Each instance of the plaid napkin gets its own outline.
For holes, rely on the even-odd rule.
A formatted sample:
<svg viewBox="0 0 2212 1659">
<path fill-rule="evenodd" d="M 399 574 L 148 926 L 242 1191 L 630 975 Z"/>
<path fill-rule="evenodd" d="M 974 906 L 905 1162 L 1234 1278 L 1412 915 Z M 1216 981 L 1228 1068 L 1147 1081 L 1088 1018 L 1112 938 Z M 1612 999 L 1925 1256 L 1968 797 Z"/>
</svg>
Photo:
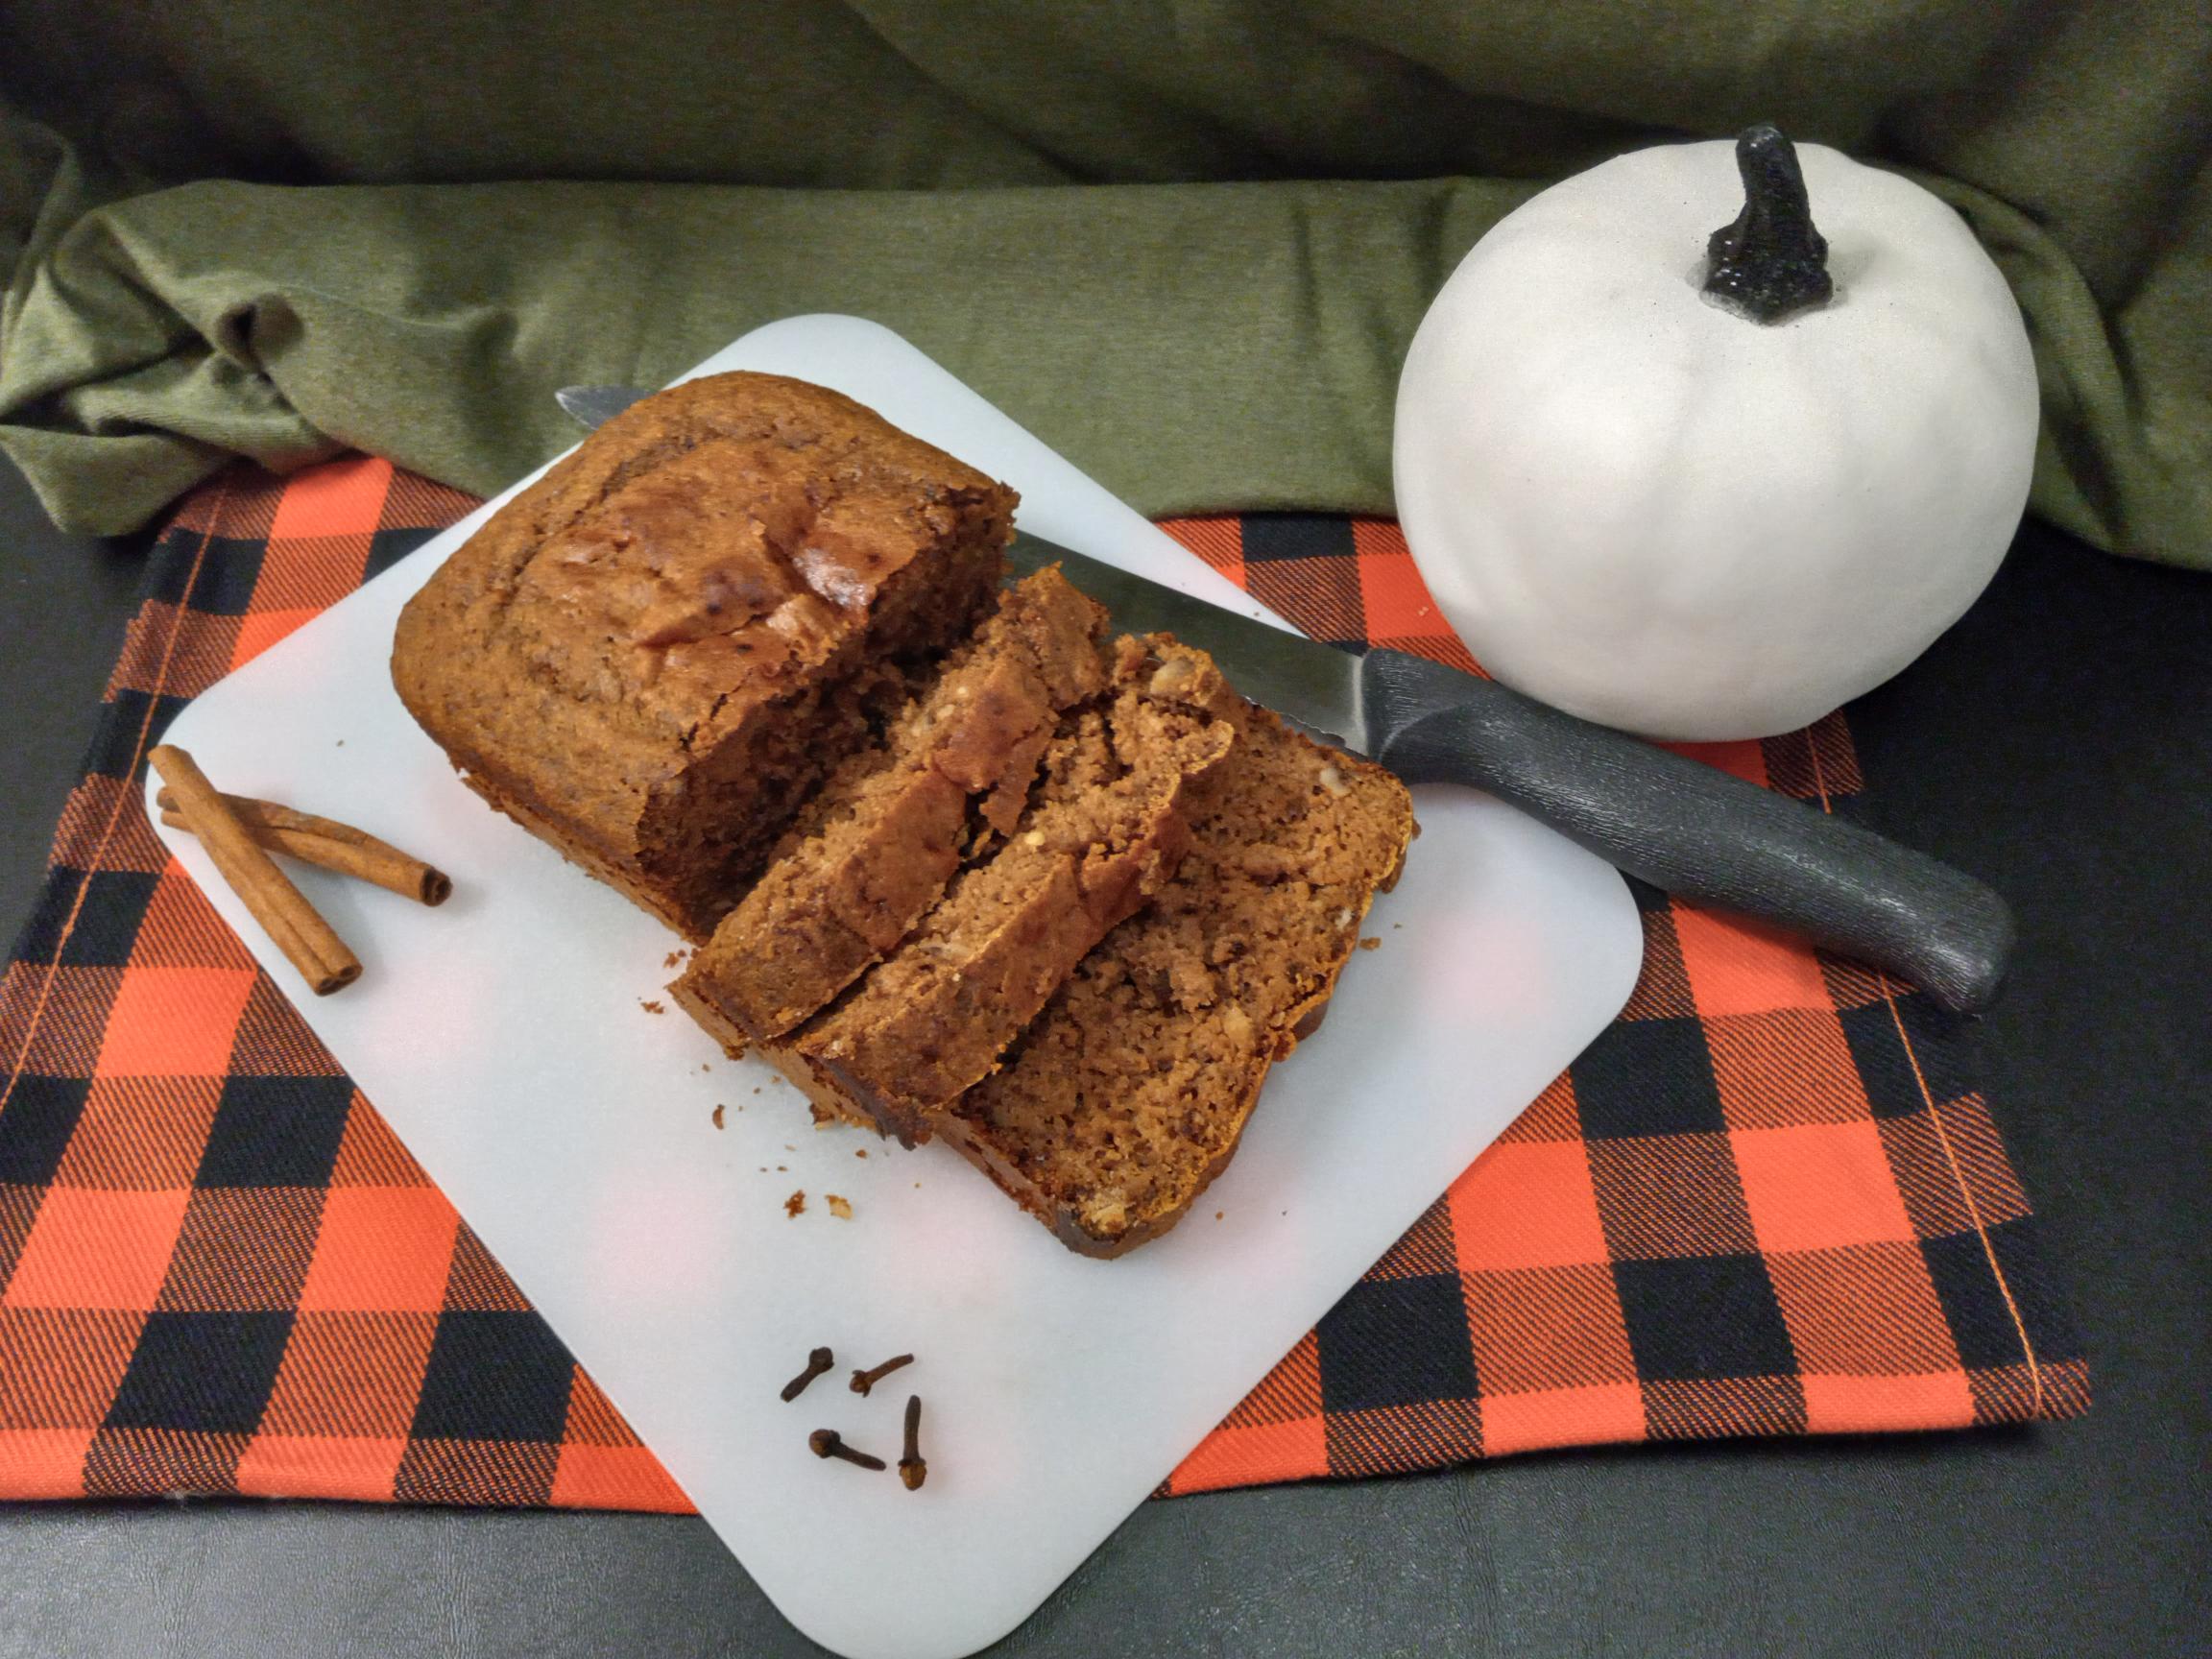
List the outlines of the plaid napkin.
<svg viewBox="0 0 2212 1659">
<path fill-rule="evenodd" d="M 282 479 L 242 469 L 193 496 L 156 546 L 86 773 L 63 818 L 38 908 L 0 989 L 0 1498 L 200 1493 L 678 1510 L 686 1501 L 160 847 L 139 805 L 143 757 L 180 704 L 452 522 L 473 502 L 372 459 L 348 458 Z M 2087 1407 L 2087 1372 L 1960 1032 L 1909 988 L 1645 889 L 1646 968 L 1628 1009 L 1174 1473 L 1165 1492 L 1424 1468 L 1544 1447 L 1663 1438 L 1925 1429 L 2070 1416 Z M 1183 543 L 1322 638 L 1389 644 L 1472 666 L 1434 611 L 1392 524 L 1271 515 L 1169 524 Z M 1849 809 L 1862 785 L 1847 729 L 1834 716 L 1807 733 L 1694 751 L 1716 765 L 1831 809 Z"/>
</svg>

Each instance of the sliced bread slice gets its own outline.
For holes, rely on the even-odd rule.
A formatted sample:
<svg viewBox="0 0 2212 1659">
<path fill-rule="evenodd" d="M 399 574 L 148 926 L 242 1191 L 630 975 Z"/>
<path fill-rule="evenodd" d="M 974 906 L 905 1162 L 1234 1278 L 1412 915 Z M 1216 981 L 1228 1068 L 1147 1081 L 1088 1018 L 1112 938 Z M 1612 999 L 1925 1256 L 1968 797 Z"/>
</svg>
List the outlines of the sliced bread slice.
<svg viewBox="0 0 2212 1659">
<path fill-rule="evenodd" d="M 1190 647 L 1122 639 L 1109 694 L 1065 719 L 1047 750 L 1036 791 L 1013 833 L 986 861 L 965 870 L 900 948 L 791 1040 L 764 1046 L 770 1057 L 830 1116 L 871 1122 L 909 1145 L 929 1137 L 936 1114 L 993 1070 L 1002 1052 L 1089 950 L 1172 878 L 1190 841 L 1186 801 L 1190 786 L 1231 753 L 1243 706 L 1228 692 L 1210 659 Z"/>
<path fill-rule="evenodd" d="M 1175 878 L 1086 957 L 997 1069 L 936 1118 L 938 1132 L 1075 1251 L 1115 1257 L 1171 1229 L 1231 1160 L 1270 1069 L 1317 1026 L 1375 893 L 1394 883 L 1415 828 L 1406 787 L 1381 766 L 1323 748 L 1255 708 L 1232 755 L 1193 791 L 1192 844 Z"/>
<path fill-rule="evenodd" d="M 1037 572 L 1002 594 L 997 611 L 871 750 L 835 773 L 808 807 L 769 872 L 723 921 L 670 991 L 733 1055 L 752 1043 L 784 1035 L 814 1015 L 904 938 L 941 895 L 965 859 L 984 853 L 1013 830 L 1062 712 L 1097 695 L 1106 684 L 1105 612 L 1068 583 L 1056 567 Z"/>
</svg>

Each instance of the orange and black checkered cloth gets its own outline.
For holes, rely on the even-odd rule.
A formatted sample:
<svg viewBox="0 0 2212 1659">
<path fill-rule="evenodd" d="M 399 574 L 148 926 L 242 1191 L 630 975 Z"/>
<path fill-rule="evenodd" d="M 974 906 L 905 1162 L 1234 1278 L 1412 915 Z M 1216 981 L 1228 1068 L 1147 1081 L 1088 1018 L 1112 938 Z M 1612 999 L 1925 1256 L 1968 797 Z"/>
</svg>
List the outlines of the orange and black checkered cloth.
<svg viewBox="0 0 2212 1659">
<path fill-rule="evenodd" d="M 281 479 L 236 471 L 195 496 L 158 542 L 85 776 L 60 825 L 40 902 L 0 992 L 0 1498 L 199 1493 L 680 1510 L 686 1502 L 156 840 L 141 806 L 142 759 L 181 703 L 427 540 L 472 503 L 374 460 L 349 458 Z M 2069 1416 L 2087 1406 L 2086 1369 L 1960 1032 L 1909 988 L 1645 889 L 1646 968 L 1625 1011 L 1542 1097 L 1447 1193 L 1176 1471 L 1165 1491 L 1424 1468 L 1545 1447 L 1667 1438 L 1924 1429 Z M 1170 524 L 1186 545 L 1321 638 L 1410 648 L 1464 663 L 1389 523 L 1270 515 Z M 1713 763 L 1831 810 L 1855 811 L 1862 781 L 1843 722 L 1783 737 L 1696 751 Z"/>
</svg>

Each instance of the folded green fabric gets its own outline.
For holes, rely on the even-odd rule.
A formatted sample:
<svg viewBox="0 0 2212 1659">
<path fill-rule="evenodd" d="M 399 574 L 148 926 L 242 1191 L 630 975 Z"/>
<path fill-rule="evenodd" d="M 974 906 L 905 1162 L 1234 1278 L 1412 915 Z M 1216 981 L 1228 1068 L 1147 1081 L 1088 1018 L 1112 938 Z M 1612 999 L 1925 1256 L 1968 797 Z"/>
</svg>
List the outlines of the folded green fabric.
<svg viewBox="0 0 2212 1659">
<path fill-rule="evenodd" d="M 525 38 L 503 12 L 370 0 L 335 14 L 255 0 L 150 13 L 117 0 L 28 0 L 0 24 L 0 254 L 13 269 L 0 319 L 0 444 L 68 527 L 119 533 L 236 453 L 280 469 L 354 445 L 473 491 L 495 490 L 572 439 L 548 395 L 571 380 L 662 380 L 751 326 L 797 311 L 849 310 L 902 331 L 1144 511 L 1389 508 L 1389 418 L 1398 362 L 1430 297 L 1483 229 L 1551 178 L 1638 143 L 1777 118 L 1794 133 L 1912 166 L 1970 219 L 2028 313 L 2046 396 L 2034 508 L 2093 542 L 2135 555 L 2212 567 L 2212 20 L 2146 0 L 2067 14 L 1964 0 L 1649 7 L 1570 0 L 1503 18 L 1435 0 L 1336 6 L 1240 0 L 1154 8 L 1041 9 L 1005 0 L 779 0 L 740 9 L 547 0 Z"/>
<path fill-rule="evenodd" d="M 930 193 L 790 192 L 737 188 L 537 184 L 291 190 L 211 182 L 152 195 L 92 216 L 62 242 L 16 320 L 5 379 L 6 444 L 58 516 L 110 530 L 132 524 L 231 450 L 284 467 L 351 445 L 481 493 L 499 488 L 577 437 L 550 395 L 571 381 L 661 383 L 756 325 L 799 312 L 850 311 L 894 327 L 1147 512 L 1263 505 L 1373 510 L 1388 500 L 1389 408 L 1402 347 L 1453 256 L 1519 194 L 1501 185 L 1465 183 L 1208 185 Z"/>
</svg>

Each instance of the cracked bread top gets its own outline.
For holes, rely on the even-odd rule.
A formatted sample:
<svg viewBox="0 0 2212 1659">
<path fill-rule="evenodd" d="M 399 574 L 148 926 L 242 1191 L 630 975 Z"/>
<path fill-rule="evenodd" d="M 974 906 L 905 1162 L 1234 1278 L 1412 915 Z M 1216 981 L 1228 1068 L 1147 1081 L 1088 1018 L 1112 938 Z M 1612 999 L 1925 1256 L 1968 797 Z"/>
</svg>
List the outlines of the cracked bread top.
<svg viewBox="0 0 2212 1659">
<path fill-rule="evenodd" d="M 482 528 L 405 608 L 392 663 L 401 699 L 460 766 L 616 861 L 637 852 L 637 828 L 649 801 L 763 710 L 802 693 L 828 667 L 845 671 L 880 598 L 911 565 L 956 543 L 1007 539 L 1014 493 L 839 394 L 787 377 L 733 373 L 702 378 L 654 396 L 616 417 Z"/>
</svg>

